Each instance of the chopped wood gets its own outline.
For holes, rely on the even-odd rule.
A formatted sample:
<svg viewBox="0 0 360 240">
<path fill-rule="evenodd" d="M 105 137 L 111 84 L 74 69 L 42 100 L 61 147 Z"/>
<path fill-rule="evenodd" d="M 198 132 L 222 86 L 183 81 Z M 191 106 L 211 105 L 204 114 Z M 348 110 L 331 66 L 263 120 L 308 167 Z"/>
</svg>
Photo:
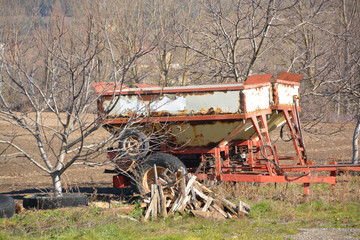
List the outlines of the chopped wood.
<svg viewBox="0 0 360 240">
<path fill-rule="evenodd" d="M 248 216 L 250 212 L 250 206 L 247 204 L 241 201 L 239 201 L 238 212 L 239 216 L 244 216 L 242 215 Z"/>
<path fill-rule="evenodd" d="M 212 204 L 213 200 L 211 197 L 205 204 L 203 208 L 202 207 L 201 211 L 205 211 L 204 212 L 208 210 L 209 206 Z"/>
<path fill-rule="evenodd" d="M 228 217 L 227 213 L 220 208 L 217 204 L 213 204 L 212 207 L 214 208 L 221 214 L 226 218 Z"/>
<path fill-rule="evenodd" d="M 198 210 L 192 210 L 190 211 L 194 216 L 199 217 L 205 218 L 218 219 L 222 219 L 220 220 L 226 219 L 223 215 L 218 212 L 205 212 Z"/>
<path fill-rule="evenodd" d="M 193 186 L 191 189 L 192 200 L 191 201 L 194 206 L 195 209 L 199 208 L 198 207 L 198 203 L 196 199 L 196 195 Z"/>
<path fill-rule="evenodd" d="M 169 214 L 174 214 L 174 213 L 178 208 L 180 204 L 181 199 L 179 197 L 175 202 L 170 209 Z"/>
<path fill-rule="evenodd" d="M 161 214 L 163 217 L 167 217 L 166 203 L 166 199 L 164 195 L 163 190 L 160 184 L 157 185 L 159 193 L 160 204 Z"/>
<path fill-rule="evenodd" d="M 195 182 L 195 184 L 197 188 L 202 190 L 208 193 L 212 193 L 212 191 L 200 183 L 199 182 Z"/>
<path fill-rule="evenodd" d="M 172 201 L 171 199 L 170 199 L 166 201 L 166 208 L 169 208 Z"/>
<path fill-rule="evenodd" d="M 249 207 L 251 206 L 244 202 L 240 201 L 239 201 L 239 203 L 246 211 L 250 212 L 251 208 Z"/>
<path fill-rule="evenodd" d="M 154 201 L 152 212 L 152 214 L 151 214 L 154 219 L 158 218 L 157 217 L 159 207 L 158 209 L 158 191 L 157 186 L 153 184 L 152 186 L 151 184 L 152 190 L 153 188 L 152 192 L 154 192 L 153 198 L 152 201 Z"/>
<path fill-rule="evenodd" d="M 233 214 L 235 215 L 239 214 L 237 212 L 237 206 L 231 202 L 223 198 L 219 197 L 218 199 L 222 202 L 223 206 L 227 209 Z"/>
<path fill-rule="evenodd" d="M 225 213 L 229 216 L 227 217 L 231 219 L 233 218 L 236 218 L 237 214 L 233 215 L 228 212 Z"/>
<path fill-rule="evenodd" d="M 186 173 L 185 169 L 181 169 L 178 173 L 173 175 L 173 179 L 166 175 L 169 171 L 165 170 L 164 173 L 159 177 L 155 171 L 155 184 L 151 184 L 151 196 L 150 200 L 144 200 L 144 204 L 148 206 L 144 217 L 144 221 L 148 220 L 151 216 L 154 220 L 159 215 L 166 217 L 177 212 L 190 211 L 194 216 L 217 219 L 226 219 L 249 215 L 250 207 L 249 205 L 240 201 L 238 206 L 226 199 L 221 197 L 214 197 L 215 193 L 196 181 L 196 176 Z M 166 185 L 161 185 L 160 183 L 164 184 L 167 181 Z"/>
<path fill-rule="evenodd" d="M 167 183 L 173 182 L 173 180 L 167 175 L 170 174 L 175 175 L 167 168 L 166 168 L 164 172 L 163 171 L 162 176 Z"/>
<path fill-rule="evenodd" d="M 154 217 L 155 219 L 157 216 L 157 211 L 155 214 L 157 204 L 156 185 L 152 184 L 154 185 L 151 185 L 151 200 L 147 210 L 145 214 L 144 221 L 147 221 L 149 219 L 150 215 Z"/>
<path fill-rule="evenodd" d="M 191 189 L 192 189 L 194 183 L 197 177 L 196 176 L 192 176 L 188 182 L 186 186 L 185 193 L 185 195 L 188 195 L 189 194 Z"/>
<path fill-rule="evenodd" d="M 168 182 L 162 178 L 160 177 L 158 177 L 158 179 L 159 183 L 164 184 L 168 184 Z"/>
<path fill-rule="evenodd" d="M 220 197 L 218 197 L 218 199 L 235 210 L 237 209 L 237 206 L 233 203 L 224 198 Z"/>
<path fill-rule="evenodd" d="M 203 166 L 204 165 L 203 161 L 201 161 L 197 169 L 194 174 L 195 177 L 199 172 Z"/>
<path fill-rule="evenodd" d="M 158 182 L 158 176 L 157 171 L 156 164 L 154 164 L 154 176 L 155 184 L 159 183 Z"/>
<path fill-rule="evenodd" d="M 191 196 L 189 195 L 185 197 L 182 201 L 178 209 L 178 211 L 183 211 L 185 208 L 187 204 L 190 200 Z"/>
<path fill-rule="evenodd" d="M 147 221 L 149 218 L 153 208 L 154 202 L 155 201 L 151 201 L 145 214 L 144 221 Z"/>
<path fill-rule="evenodd" d="M 182 176 L 181 174 L 180 183 L 180 187 L 182 196 L 185 196 L 186 194 L 185 189 L 186 183 L 185 179 L 186 181 L 185 174 L 185 169 L 181 168 Z"/>
<path fill-rule="evenodd" d="M 201 198 L 207 202 L 211 200 L 211 201 L 214 200 L 210 197 L 206 195 L 200 190 L 196 188 L 194 188 L 194 190 L 196 194 L 197 195 Z"/>
</svg>

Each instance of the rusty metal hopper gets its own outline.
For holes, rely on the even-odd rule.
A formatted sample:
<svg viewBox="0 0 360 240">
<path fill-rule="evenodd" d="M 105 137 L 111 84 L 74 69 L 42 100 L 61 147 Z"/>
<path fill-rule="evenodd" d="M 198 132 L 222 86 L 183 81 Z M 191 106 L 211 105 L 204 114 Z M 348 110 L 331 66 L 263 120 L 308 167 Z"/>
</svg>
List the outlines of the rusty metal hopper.
<svg viewBox="0 0 360 240">
<path fill-rule="evenodd" d="M 145 132 L 159 131 L 167 134 L 169 142 L 175 145 L 189 148 L 214 147 L 226 139 L 226 141 L 247 140 L 256 134 L 251 120 L 251 116 L 257 116 L 260 112 L 268 116 L 268 127 L 270 131 L 281 125 L 285 120 L 283 114 L 278 114 L 277 109 L 284 109 L 293 107 L 294 101 L 294 96 L 299 96 L 299 90 L 301 75 L 282 73 L 276 79 L 272 79 L 272 74 L 258 75 L 249 77 L 245 83 L 234 83 L 160 88 L 156 86 L 142 85 L 132 88 L 115 89 L 114 85 L 98 84 L 94 87 L 103 95 L 98 105 L 100 112 L 110 111 L 105 123 L 111 131 L 117 131 L 130 121 L 135 121 L 137 125 L 142 125 Z M 241 130 L 235 134 L 230 134 L 236 129 Z"/>
</svg>

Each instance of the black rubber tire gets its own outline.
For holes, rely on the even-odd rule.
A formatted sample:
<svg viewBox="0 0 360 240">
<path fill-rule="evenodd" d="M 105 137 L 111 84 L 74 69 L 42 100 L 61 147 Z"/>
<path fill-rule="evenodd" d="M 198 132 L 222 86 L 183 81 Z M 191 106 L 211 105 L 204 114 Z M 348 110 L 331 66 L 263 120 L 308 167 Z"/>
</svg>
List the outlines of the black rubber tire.
<svg viewBox="0 0 360 240">
<path fill-rule="evenodd" d="M 68 193 L 64 193 L 62 197 L 54 197 L 50 195 L 46 194 L 35 194 L 23 197 L 23 207 L 29 209 L 29 208 L 42 209 L 53 209 L 65 207 L 74 207 L 84 205 L 88 205 L 88 199 L 87 195 L 83 194 Z"/>
<path fill-rule="evenodd" d="M 11 218 L 15 213 L 15 203 L 13 198 L 9 196 L 4 195 L 0 195 L 0 218 Z"/>
<path fill-rule="evenodd" d="M 167 168 L 173 172 L 175 173 L 181 168 L 185 169 L 186 171 L 186 167 L 183 162 L 176 157 L 170 154 L 162 153 L 154 153 L 145 161 L 139 164 L 133 173 L 134 179 L 136 179 L 136 182 L 131 182 L 132 184 L 133 191 L 134 191 L 143 195 L 147 194 L 150 191 L 149 186 L 145 186 L 144 183 L 144 179 L 147 175 L 149 171 L 149 170 L 154 168 L 154 164 L 156 164 L 157 168 L 160 167 L 165 169 Z"/>
<path fill-rule="evenodd" d="M 139 159 L 144 157 L 148 154 L 150 147 L 150 145 L 149 140 L 145 134 L 137 130 L 126 130 L 123 135 L 119 138 L 119 155 L 124 154 L 125 154 L 125 157 L 130 157 L 134 159 Z M 129 142 L 130 137 L 131 138 L 135 139 L 139 144 L 138 150 L 135 152 L 130 152 L 127 145 Z"/>
</svg>

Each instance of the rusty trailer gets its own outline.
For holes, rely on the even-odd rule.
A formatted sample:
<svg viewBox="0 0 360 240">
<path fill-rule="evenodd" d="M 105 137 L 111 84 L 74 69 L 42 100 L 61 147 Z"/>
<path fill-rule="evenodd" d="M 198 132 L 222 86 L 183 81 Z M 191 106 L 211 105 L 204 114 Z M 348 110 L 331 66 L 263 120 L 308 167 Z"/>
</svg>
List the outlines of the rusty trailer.
<svg viewBox="0 0 360 240">
<path fill-rule="evenodd" d="M 162 87 L 138 84 L 133 88 L 103 84 L 94 85 L 101 96 L 98 105 L 100 113 L 106 115 L 103 127 L 115 134 L 119 134 L 119 145 L 111 150 L 108 155 L 117 164 L 119 173 L 114 177 L 114 187 L 127 186 L 133 181 L 139 191 L 148 191 L 155 163 L 159 175 L 163 174 L 163 184 L 169 169 L 173 171 L 181 167 L 187 167 L 188 171 L 194 174 L 201 180 L 210 180 L 240 182 L 291 182 L 304 184 L 304 194 L 309 194 L 309 183 L 327 183 L 335 185 L 337 171 L 360 171 L 360 165 L 330 163 L 326 165 L 314 165 L 308 157 L 302 135 L 300 118 L 299 93 L 301 74 L 283 73 L 274 79 L 272 74 L 251 76 L 243 83 L 234 83 L 160 88 Z M 287 126 L 294 150 L 294 157 L 279 156 L 277 146 L 271 142 L 270 132 L 282 126 Z M 328 172 L 326 176 L 316 174 L 318 171 Z"/>
</svg>

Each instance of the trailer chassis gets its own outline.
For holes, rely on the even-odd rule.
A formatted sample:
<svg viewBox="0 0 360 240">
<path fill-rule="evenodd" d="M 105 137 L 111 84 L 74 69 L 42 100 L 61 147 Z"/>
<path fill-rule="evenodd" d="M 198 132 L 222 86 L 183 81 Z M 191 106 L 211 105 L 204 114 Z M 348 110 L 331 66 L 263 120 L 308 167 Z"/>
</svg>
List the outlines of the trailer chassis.
<svg viewBox="0 0 360 240">
<path fill-rule="evenodd" d="M 302 134 L 298 108 L 294 100 L 294 107 L 277 107 L 272 109 L 279 114 L 283 114 L 290 130 L 292 142 L 296 152 L 297 159 L 293 157 L 279 156 L 277 151 L 277 147 L 271 143 L 267 122 L 267 117 L 268 111 L 262 111 L 251 114 L 248 114 L 242 117 L 251 119 L 252 124 L 257 133 L 250 139 L 245 141 L 231 141 L 243 130 L 241 125 L 232 132 L 216 147 L 209 149 L 202 148 L 194 149 L 195 148 L 187 149 L 173 150 L 169 148 L 163 147 L 161 151 L 175 155 L 182 155 L 187 154 L 192 155 L 196 154 L 201 155 L 201 163 L 197 168 L 187 169 L 191 172 L 196 175 L 199 180 L 211 180 L 237 182 L 268 183 L 302 183 L 304 188 L 304 195 L 310 195 L 310 183 L 326 183 L 335 186 L 337 181 L 336 178 L 338 172 L 355 171 L 360 171 L 360 165 L 348 164 L 338 164 L 333 161 L 326 165 L 315 165 L 308 159 Z M 233 164 L 230 158 L 231 155 L 229 149 L 232 147 L 236 149 L 244 147 L 249 150 L 246 158 L 241 163 Z M 212 155 L 215 161 L 211 172 L 206 165 L 206 157 Z M 297 161 L 297 164 L 280 164 L 285 160 Z M 314 172 L 328 172 L 328 176 L 318 176 Z"/>
</svg>

